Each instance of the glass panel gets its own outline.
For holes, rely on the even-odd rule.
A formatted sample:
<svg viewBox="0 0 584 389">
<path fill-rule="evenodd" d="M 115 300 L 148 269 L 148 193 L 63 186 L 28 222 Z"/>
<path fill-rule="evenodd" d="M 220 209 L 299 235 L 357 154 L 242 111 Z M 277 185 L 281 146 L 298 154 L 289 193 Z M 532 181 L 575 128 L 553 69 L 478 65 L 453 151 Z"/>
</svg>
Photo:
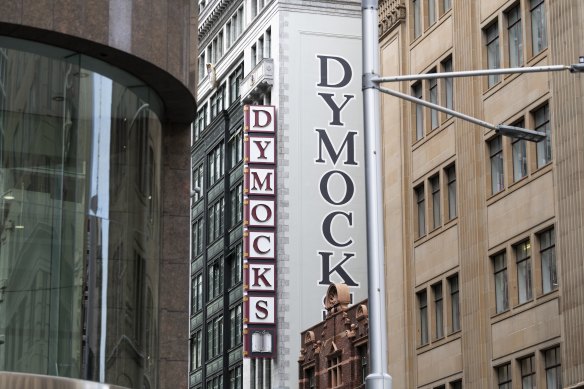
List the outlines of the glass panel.
<svg viewBox="0 0 584 389">
<path fill-rule="evenodd" d="M 130 387 L 157 387 L 158 271 L 160 251 L 161 155 L 162 135 L 160 101 L 144 84 L 110 65 L 60 49 L 26 41 L 0 37 L 0 84 L 7 99 L 0 99 L 0 235 L 0 287 L 4 295 L 0 302 L 0 332 L 5 340 L 0 346 L 0 370 L 15 371 L 90 379 Z"/>
<path fill-rule="evenodd" d="M 532 42 L 532 47 L 533 55 L 537 54 L 547 47 L 547 37 L 545 15 L 545 4 L 544 0 L 530 0 L 531 16 Z"/>
<path fill-rule="evenodd" d="M 523 66 L 523 51 L 522 36 L 521 17 L 520 6 L 518 5 L 507 12 L 508 30 L 509 61 L 509 66 L 514 67 Z"/>
<path fill-rule="evenodd" d="M 488 27 L 486 31 L 487 39 L 487 64 L 488 69 L 495 69 L 500 68 L 499 36 L 498 28 L 498 24 L 496 22 L 489 27 Z M 500 75 L 488 75 L 488 86 L 490 87 L 498 83 L 500 79 Z"/>
</svg>

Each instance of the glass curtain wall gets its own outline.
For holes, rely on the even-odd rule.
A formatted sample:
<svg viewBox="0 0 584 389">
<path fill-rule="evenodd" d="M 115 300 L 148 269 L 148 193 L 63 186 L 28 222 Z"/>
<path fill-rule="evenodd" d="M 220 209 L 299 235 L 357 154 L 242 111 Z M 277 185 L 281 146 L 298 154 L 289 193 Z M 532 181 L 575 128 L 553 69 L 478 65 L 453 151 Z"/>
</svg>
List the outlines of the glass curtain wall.
<svg viewBox="0 0 584 389">
<path fill-rule="evenodd" d="M 0 370 L 64 376 L 111 383 L 132 388 L 153 388 L 157 387 L 158 278 L 160 247 L 162 110 L 158 98 L 146 85 L 118 69 L 97 60 L 64 50 L 27 41 L 0 36 Z"/>
</svg>

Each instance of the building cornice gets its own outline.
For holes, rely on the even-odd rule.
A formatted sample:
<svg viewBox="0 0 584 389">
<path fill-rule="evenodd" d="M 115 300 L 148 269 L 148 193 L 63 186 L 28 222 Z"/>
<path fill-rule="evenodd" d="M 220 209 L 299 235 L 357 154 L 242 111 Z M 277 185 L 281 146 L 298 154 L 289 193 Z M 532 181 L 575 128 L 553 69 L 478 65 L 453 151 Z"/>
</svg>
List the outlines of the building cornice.
<svg viewBox="0 0 584 389">
<path fill-rule="evenodd" d="M 392 30 L 403 21 L 405 21 L 406 15 L 406 8 L 403 0 L 380 0 L 379 3 L 378 15 L 379 35 L 380 39 Z"/>
</svg>

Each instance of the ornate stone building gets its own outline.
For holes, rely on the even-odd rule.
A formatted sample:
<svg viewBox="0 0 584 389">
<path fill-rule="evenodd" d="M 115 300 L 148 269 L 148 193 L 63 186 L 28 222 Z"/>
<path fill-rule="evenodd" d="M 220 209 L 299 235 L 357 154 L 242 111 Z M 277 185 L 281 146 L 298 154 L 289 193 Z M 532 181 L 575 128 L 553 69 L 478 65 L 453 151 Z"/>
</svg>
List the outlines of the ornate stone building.
<svg viewBox="0 0 584 389">
<path fill-rule="evenodd" d="M 350 300 L 349 289 L 345 284 L 331 284 L 329 288 L 325 300 L 327 313 L 325 319 L 316 325 L 302 332 L 302 339 L 299 362 L 299 388 L 304 389 L 330 388 L 349 389 L 360 389 L 365 387 L 365 378 L 368 373 L 368 313 L 366 300 L 351 306 L 349 304 Z"/>
</svg>

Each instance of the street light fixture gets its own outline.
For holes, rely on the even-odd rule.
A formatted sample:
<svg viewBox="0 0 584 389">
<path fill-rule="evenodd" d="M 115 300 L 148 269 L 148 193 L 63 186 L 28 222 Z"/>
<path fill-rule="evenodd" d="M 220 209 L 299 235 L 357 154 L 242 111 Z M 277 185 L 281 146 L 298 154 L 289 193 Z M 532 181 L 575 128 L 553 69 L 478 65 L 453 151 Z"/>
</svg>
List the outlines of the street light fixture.
<svg viewBox="0 0 584 389">
<path fill-rule="evenodd" d="M 538 142 L 543 141 L 547 137 L 546 133 L 527 129 L 518 127 L 501 124 L 496 126 L 495 131 L 498 134 L 518 139 L 521 139 L 534 142 Z"/>
</svg>

